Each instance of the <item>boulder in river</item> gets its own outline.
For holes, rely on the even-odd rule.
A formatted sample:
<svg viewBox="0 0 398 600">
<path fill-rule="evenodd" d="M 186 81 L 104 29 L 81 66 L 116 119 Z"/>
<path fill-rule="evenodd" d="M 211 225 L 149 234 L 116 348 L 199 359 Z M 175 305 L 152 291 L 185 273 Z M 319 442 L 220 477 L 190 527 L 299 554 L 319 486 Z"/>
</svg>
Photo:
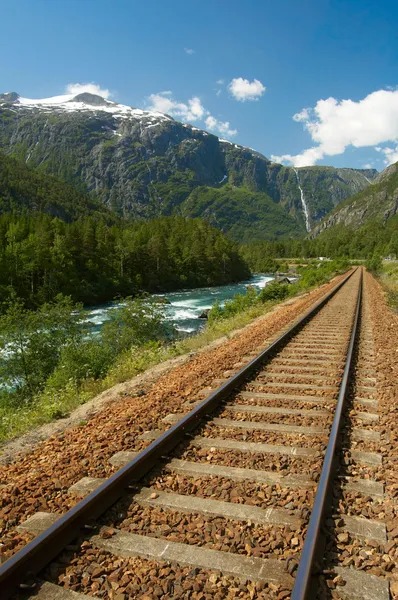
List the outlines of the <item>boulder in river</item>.
<svg viewBox="0 0 398 600">
<path fill-rule="evenodd" d="M 165 297 L 162 297 L 156 296 L 158 297 L 153 297 L 153 299 L 156 303 L 160 304 L 169 305 L 172 303 Z"/>
<path fill-rule="evenodd" d="M 201 314 L 197 317 L 200 319 L 208 319 L 208 315 L 211 309 L 207 309 L 203 310 Z"/>
</svg>

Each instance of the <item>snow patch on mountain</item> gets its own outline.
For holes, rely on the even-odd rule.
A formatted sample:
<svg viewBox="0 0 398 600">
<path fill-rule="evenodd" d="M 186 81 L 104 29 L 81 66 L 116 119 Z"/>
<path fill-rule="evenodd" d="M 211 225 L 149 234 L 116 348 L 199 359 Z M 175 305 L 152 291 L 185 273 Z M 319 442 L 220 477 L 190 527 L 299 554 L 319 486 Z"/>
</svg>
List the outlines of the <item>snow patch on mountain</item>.
<svg viewBox="0 0 398 600">
<path fill-rule="evenodd" d="M 117 118 L 125 118 L 146 119 L 151 118 L 157 121 L 173 121 L 172 117 L 162 113 L 134 108 L 107 100 L 99 96 L 92 94 L 85 93 L 76 95 L 72 94 L 67 94 L 41 99 L 31 99 L 22 97 L 17 95 L 16 99 L 12 101 L 12 106 L 16 108 L 36 109 L 48 112 L 56 110 L 61 110 L 67 112 L 81 111 L 104 112 L 111 114 Z M 0 106 L 9 103 L 8 98 L 4 99 L 5 93 L 2 99 L 0 95 Z"/>
<path fill-rule="evenodd" d="M 32 111 L 39 111 L 49 114 L 52 112 L 62 112 L 71 113 L 84 111 L 94 113 L 108 113 L 121 124 L 120 122 L 132 119 L 140 121 L 140 128 L 145 129 L 152 128 L 166 122 L 174 122 L 173 118 L 167 114 L 161 112 L 144 110 L 117 103 L 109 100 L 97 94 L 86 91 L 80 93 L 69 93 L 52 97 L 39 99 L 34 99 L 22 97 L 14 92 L 8 92 L 4 94 L 0 94 L 0 107 L 5 106 L 10 110 L 15 112 L 22 109 Z M 220 143 L 224 144 L 228 144 L 238 149 L 248 150 L 253 154 L 260 154 L 253 149 L 244 147 L 221 138 L 218 138 Z M 193 132 L 197 132 L 205 137 L 210 134 L 202 130 L 187 123 L 182 123 L 183 126 Z"/>
</svg>

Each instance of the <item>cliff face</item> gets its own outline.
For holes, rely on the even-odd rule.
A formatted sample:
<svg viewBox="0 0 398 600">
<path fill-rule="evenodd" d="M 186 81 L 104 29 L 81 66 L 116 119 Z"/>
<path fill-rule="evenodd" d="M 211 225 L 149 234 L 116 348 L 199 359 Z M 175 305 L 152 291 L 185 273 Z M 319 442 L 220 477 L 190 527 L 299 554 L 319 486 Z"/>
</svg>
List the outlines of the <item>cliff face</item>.
<svg viewBox="0 0 398 600">
<path fill-rule="evenodd" d="M 201 197 L 210 187 L 213 195 L 222 199 L 207 212 L 224 231 L 229 231 L 224 216 L 233 208 L 235 215 L 250 213 L 249 223 L 256 223 L 256 236 L 262 236 L 264 218 L 279 224 L 278 234 L 298 235 L 305 233 L 305 222 L 300 192 L 294 170 L 271 162 L 258 152 L 220 139 L 216 136 L 175 120 L 167 115 L 140 110 L 113 103 L 91 94 L 81 94 L 72 98 L 31 101 L 12 93 L 0 96 L 0 151 L 15 157 L 32 167 L 53 174 L 82 191 L 96 194 L 104 204 L 121 215 L 141 219 L 162 215 L 198 213 Z M 308 202 L 311 226 L 315 224 L 338 203 L 369 186 L 373 172 L 327 167 L 298 168 L 302 190 Z M 241 189 L 243 194 L 236 195 L 235 189 Z"/>
</svg>

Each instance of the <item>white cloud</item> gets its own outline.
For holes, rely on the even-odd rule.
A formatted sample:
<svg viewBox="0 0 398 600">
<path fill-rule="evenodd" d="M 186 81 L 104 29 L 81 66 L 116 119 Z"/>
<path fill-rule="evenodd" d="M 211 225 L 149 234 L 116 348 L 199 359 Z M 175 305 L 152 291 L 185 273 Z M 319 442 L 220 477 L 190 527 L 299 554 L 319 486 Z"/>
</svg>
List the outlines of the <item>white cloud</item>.
<svg viewBox="0 0 398 600">
<path fill-rule="evenodd" d="M 192 55 L 196 53 L 195 50 L 194 50 L 190 48 L 186 48 L 185 46 L 184 51 L 185 53 L 189 55 Z"/>
<path fill-rule="evenodd" d="M 207 113 L 200 100 L 198 97 L 193 97 L 186 103 L 178 102 L 174 100 L 170 91 L 167 91 L 156 94 L 149 95 L 149 102 L 148 109 L 150 110 L 164 113 L 181 118 L 184 121 L 196 121 L 203 118 Z"/>
<path fill-rule="evenodd" d="M 279 162 L 289 162 L 297 166 L 306 166 L 313 165 L 326 156 L 332 156 L 341 154 L 350 146 L 357 148 L 377 145 L 388 142 L 398 143 L 398 89 L 391 90 L 379 90 L 370 94 L 360 101 L 346 100 L 339 101 L 332 97 L 325 100 L 319 100 L 313 109 L 306 108 L 293 116 L 294 121 L 302 122 L 316 145 L 297 155 L 285 155 L 272 157 Z M 398 160 L 398 144 L 395 148 L 388 147 L 379 149 L 385 156 L 385 165 Z"/>
<path fill-rule="evenodd" d="M 175 101 L 170 91 L 165 91 L 159 93 L 150 95 L 149 98 L 148 110 L 165 113 L 177 117 L 186 122 L 191 122 L 204 121 L 206 128 L 227 137 L 231 137 L 237 134 L 237 130 L 231 128 L 229 121 L 221 121 L 212 116 L 210 112 L 203 106 L 199 97 L 193 95 L 186 103 Z"/>
<path fill-rule="evenodd" d="M 396 148 L 387 147 L 381 148 L 377 148 L 377 150 L 384 154 L 385 157 L 384 162 L 386 165 L 394 164 L 392 163 L 398 162 L 398 142 L 395 147 Z"/>
<path fill-rule="evenodd" d="M 216 96 L 219 97 L 222 93 L 222 91 L 221 87 L 224 86 L 225 82 L 225 80 L 224 79 L 220 79 L 216 81 L 216 85 L 218 86 L 216 89 Z"/>
<path fill-rule="evenodd" d="M 98 95 L 106 99 L 111 96 L 111 92 L 107 89 L 101 89 L 100 86 L 92 82 L 92 83 L 83 84 L 77 83 L 72 83 L 67 85 L 66 90 L 67 93 L 77 95 L 85 92 Z"/>
<path fill-rule="evenodd" d="M 242 79 L 244 78 L 240 77 L 232 80 L 228 87 L 229 91 L 236 100 L 243 102 L 249 100 L 257 100 L 265 93 L 266 89 L 262 83 L 259 80 L 255 79 L 251 82 L 247 79 Z"/>
<path fill-rule="evenodd" d="M 288 154 L 282 155 L 281 156 L 271 155 L 271 161 L 279 163 L 290 163 L 297 167 L 301 167 L 308 166 L 316 164 L 317 161 L 322 159 L 324 155 L 322 151 L 319 147 L 313 147 L 306 150 L 300 155 L 293 156 Z"/>
<path fill-rule="evenodd" d="M 293 120 L 295 120 L 297 122 L 302 122 L 308 120 L 310 117 L 310 110 L 312 110 L 308 108 L 304 108 L 301 112 L 294 115 L 293 116 Z"/>
<path fill-rule="evenodd" d="M 361 166 L 363 167 L 361 168 L 366 169 L 370 169 L 374 168 L 374 165 L 370 163 L 367 163 Z"/>
<path fill-rule="evenodd" d="M 211 131 L 215 131 L 220 134 L 224 136 L 231 137 L 237 134 L 237 130 L 231 128 L 230 123 L 227 121 L 223 122 L 218 120 L 210 115 L 206 118 L 205 123 L 206 127 Z"/>
</svg>

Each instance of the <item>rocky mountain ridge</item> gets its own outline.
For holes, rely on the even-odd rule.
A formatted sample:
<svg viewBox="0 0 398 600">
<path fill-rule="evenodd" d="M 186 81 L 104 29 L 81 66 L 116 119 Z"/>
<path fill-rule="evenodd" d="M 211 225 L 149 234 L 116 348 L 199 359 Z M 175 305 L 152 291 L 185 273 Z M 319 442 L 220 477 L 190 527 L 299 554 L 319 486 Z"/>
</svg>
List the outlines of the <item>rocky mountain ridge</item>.
<svg viewBox="0 0 398 600">
<path fill-rule="evenodd" d="M 357 228 L 367 224 L 371 221 L 375 221 L 384 223 L 392 217 L 398 214 L 398 162 L 390 165 L 377 176 L 369 187 L 348 199 L 340 205 L 317 226 L 312 233 L 312 237 L 315 237 L 324 231 L 336 225 L 342 225 L 352 228 Z"/>
<path fill-rule="evenodd" d="M 294 169 L 273 163 L 259 152 L 219 138 L 211 133 L 177 121 L 165 114 L 128 107 L 92 94 L 65 95 L 41 100 L 26 99 L 13 92 L 0 95 L 0 151 L 19 159 L 32 167 L 54 175 L 84 192 L 95 194 L 108 207 L 122 216 L 142 219 L 171 214 L 202 216 L 236 239 L 250 239 L 251 231 L 255 231 L 255 239 L 270 239 L 280 235 L 289 236 L 304 235 L 306 231 L 301 195 Z M 367 188 L 377 173 L 372 170 L 338 169 L 331 167 L 298 168 L 300 184 L 309 209 L 309 223 L 311 228 L 337 205 L 354 194 Z"/>
</svg>

